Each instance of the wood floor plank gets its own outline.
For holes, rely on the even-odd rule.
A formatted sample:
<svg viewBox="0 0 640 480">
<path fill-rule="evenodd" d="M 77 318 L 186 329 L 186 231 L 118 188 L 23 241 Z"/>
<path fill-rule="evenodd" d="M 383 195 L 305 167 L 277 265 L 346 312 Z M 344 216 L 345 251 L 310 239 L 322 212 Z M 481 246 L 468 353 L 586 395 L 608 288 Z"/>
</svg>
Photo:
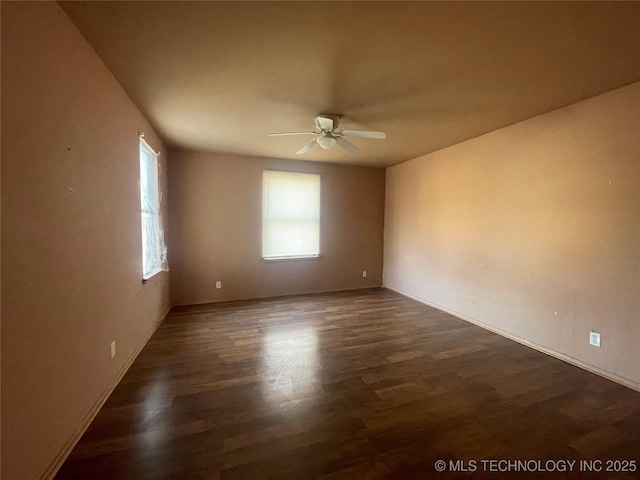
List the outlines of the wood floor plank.
<svg viewBox="0 0 640 480">
<path fill-rule="evenodd" d="M 383 288 L 173 308 L 140 354 L 57 474 L 57 479 L 309 479 L 516 478 L 519 474 L 476 471 L 449 471 L 458 462 L 504 459 L 509 460 L 630 460 L 640 464 L 640 393 L 592 374 Z M 530 478 L 609 478 L 604 472 L 581 472 L 575 471 L 524 475 Z M 610 478 L 640 478 L 637 471 L 617 473 Z M 446 472 L 436 472 L 435 461 L 441 459 L 447 462 Z"/>
</svg>

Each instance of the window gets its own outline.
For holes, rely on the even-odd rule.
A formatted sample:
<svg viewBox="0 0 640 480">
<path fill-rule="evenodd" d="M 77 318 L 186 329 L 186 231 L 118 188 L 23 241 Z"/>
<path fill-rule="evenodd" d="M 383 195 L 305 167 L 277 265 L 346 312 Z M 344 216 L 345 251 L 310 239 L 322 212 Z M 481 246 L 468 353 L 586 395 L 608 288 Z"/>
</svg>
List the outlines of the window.
<svg viewBox="0 0 640 480">
<path fill-rule="evenodd" d="M 166 253 L 160 211 L 158 176 L 158 154 L 140 137 L 140 177 L 142 244 L 143 270 L 143 281 L 163 270 L 167 270 Z"/>
<path fill-rule="evenodd" d="M 316 257 L 319 255 L 320 175 L 272 171 L 263 171 L 263 257 L 267 259 Z"/>
</svg>

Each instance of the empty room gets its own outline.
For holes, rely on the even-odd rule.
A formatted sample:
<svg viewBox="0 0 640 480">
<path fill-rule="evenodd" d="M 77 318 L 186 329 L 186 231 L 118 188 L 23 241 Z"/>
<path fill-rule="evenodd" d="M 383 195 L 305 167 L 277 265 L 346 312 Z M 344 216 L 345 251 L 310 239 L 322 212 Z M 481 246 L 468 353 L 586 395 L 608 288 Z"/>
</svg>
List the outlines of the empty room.
<svg viewBox="0 0 640 480">
<path fill-rule="evenodd" d="M 207 479 L 640 478 L 640 2 L 288 2 L 2 1 L 1 6 L 1 477 L 6 480 Z"/>
</svg>

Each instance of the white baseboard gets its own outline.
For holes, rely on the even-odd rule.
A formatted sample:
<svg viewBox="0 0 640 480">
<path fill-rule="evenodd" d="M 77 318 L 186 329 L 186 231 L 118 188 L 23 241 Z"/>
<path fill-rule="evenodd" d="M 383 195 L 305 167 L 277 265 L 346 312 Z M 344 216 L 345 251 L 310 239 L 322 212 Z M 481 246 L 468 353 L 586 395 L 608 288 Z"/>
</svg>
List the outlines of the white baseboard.
<svg viewBox="0 0 640 480">
<path fill-rule="evenodd" d="M 172 306 L 170 304 L 165 313 L 157 320 L 144 338 L 138 345 L 132 354 L 118 372 L 112 382 L 93 405 L 85 417 L 81 425 L 72 435 L 65 444 L 47 470 L 41 477 L 42 480 L 52 480 L 55 476 L 77 443 L 85 432 L 100 410 L 112 392 L 122 379 L 141 351 L 167 315 Z"/>
<path fill-rule="evenodd" d="M 526 339 L 494 327 L 455 311 L 453 311 L 445 307 L 428 301 L 405 292 L 388 284 L 383 287 L 388 289 L 426 305 L 449 314 L 480 327 L 538 351 L 595 374 L 640 392 L 640 384 L 632 380 L 600 368 L 582 361 L 578 359 L 530 341 Z"/>
<path fill-rule="evenodd" d="M 341 288 L 337 289 L 307 291 L 290 293 L 286 293 L 274 295 L 243 297 L 227 299 L 218 299 L 210 301 L 191 303 L 176 303 L 172 305 L 175 307 L 179 307 L 195 305 L 212 305 L 221 303 L 238 302 L 242 301 L 275 299 L 285 297 L 310 295 L 328 293 L 350 291 L 378 288 L 384 288 L 382 284 L 377 284 L 373 285 L 359 286 Z"/>
</svg>

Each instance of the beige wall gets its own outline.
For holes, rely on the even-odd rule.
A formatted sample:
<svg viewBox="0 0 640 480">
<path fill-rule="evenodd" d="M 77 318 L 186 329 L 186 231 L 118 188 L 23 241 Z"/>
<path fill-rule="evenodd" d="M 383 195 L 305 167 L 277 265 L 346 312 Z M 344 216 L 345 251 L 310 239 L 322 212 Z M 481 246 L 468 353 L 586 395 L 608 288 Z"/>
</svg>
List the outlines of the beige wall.
<svg viewBox="0 0 640 480">
<path fill-rule="evenodd" d="M 386 183 L 384 285 L 395 289 L 588 366 L 634 386 L 640 386 L 640 89 L 640 82 L 387 169 Z M 602 334 L 602 348 L 588 345 L 590 329 Z"/>
<path fill-rule="evenodd" d="M 2 7 L 2 294 L 2 476 L 8 479 L 38 479 L 50 468 L 132 356 L 168 308 L 168 274 L 162 273 L 142 286 L 139 183 L 138 130 L 144 131 L 149 141 L 160 149 L 160 142 L 134 105 L 55 2 L 3 2 Z M 110 341 L 117 341 L 117 357 L 110 359 Z"/>
<path fill-rule="evenodd" d="M 384 199 L 384 170 L 360 167 L 350 167 L 331 164 L 186 152 L 170 152 L 171 262 L 172 304 L 190 304 L 364 287 L 381 285 Z M 264 262 L 261 255 L 262 189 L 262 173 L 264 169 L 321 173 L 321 259 Z M 215 283 L 222 280 L 222 289 L 215 289 Z M 362 278 L 362 270 L 369 272 L 367 278 Z"/>
</svg>

